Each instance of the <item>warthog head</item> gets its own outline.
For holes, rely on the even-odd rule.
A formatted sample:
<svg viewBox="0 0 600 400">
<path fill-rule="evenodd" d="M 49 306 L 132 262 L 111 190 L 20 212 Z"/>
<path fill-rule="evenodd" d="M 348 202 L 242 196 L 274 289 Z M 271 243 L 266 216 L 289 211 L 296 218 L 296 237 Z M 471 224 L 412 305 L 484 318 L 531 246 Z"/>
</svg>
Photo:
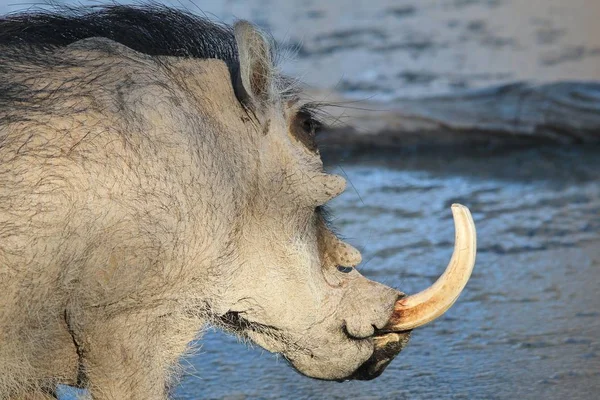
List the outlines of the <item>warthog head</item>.
<svg viewBox="0 0 600 400">
<path fill-rule="evenodd" d="M 30 371 L 17 353 L 31 350 L 18 333 L 31 328 L 53 345 L 35 349 L 31 361 L 50 348 L 63 349 L 76 362 L 92 388 L 137 372 L 137 381 L 162 390 L 161 373 L 142 373 L 149 365 L 170 368 L 203 323 L 209 323 L 244 336 L 268 350 L 283 355 L 300 373 L 323 380 L 370 379 L 378 376 L 407 343 L 411 330 L 440 316 L 455 302 L 468 279 L 475 260 L 475 229 L 468 210 L 459 204 L 452 207 L 457 232 L 455 252 L 445 274 L 431 288 L 411 296 L 363 277 L 355 267 L 362 261 L 359 251 L 336 236 L 326 218 L 325 204 L 345 190 L 345 179 L 325 172 L 316 141 L 315 104 L 307 103 L 297 85 L 277 72 L 271 42 L 250 23 L 242 21 L 230 29 L 182 12 L 161 8 L 115 6 L 62 16 L 42 13 L 13 16 L 0 21 L 0 152 L 1 159 L 0 222 L 11 227 L 11 240 L 0 242 L 0 258 L 14 277 L 3 286 L 7 324 L 0 323 L 0 336 L 22 350 L 0 354 L 0 363 L 19 365 L 20 371 Z M 17 309 L 16 294 L 29 303 L 24 312 Z M 18 282 L 30 276 L 43 276 L 26 287 Z M 60 358 L 48 356 L 48 366 Z"/>
<path fill-rule="evenodd" d="M 286 95 L 272 61 L 271 47 L 263 34 L 247 22 L 238 22 L 233 29 L 239 54 L 240 75 L 233 78 L 241 105 L 252 117 L 251 125 L 258 140 L 258 168 L 255 197 L 247 210 L 254 220 L 246 225 L 243 239 L 237 244 L 242 264 L 231 277 L 232 284 L 227 296 L 232 302 L 221 319 L 224 324 L 269 350 L 281 354 L 302 373 L 312 377 L 324 379 L 371 379 L 378 376 L 407 343 L 412 329 L 439 317 L 456 300 L 467 280 L 474 262 L 475 241 L 474 228 L 468 210 L 461 206 L 454 206 L 458 236 L 454 256 L 443 278 L 430 288 L 419 294 L 406 297 L 403 293 L 365 278 L 355 268 L 361 261 L 360 251 L 336 237 L 327 221 L 322 206 L 345 190 L 346 182 L 343 177 L 325 173 L 314 136 L 319 123 L 314 119 L 312 106 L 302 102 L 300 93 L 293 92 Z"/>
</svg>

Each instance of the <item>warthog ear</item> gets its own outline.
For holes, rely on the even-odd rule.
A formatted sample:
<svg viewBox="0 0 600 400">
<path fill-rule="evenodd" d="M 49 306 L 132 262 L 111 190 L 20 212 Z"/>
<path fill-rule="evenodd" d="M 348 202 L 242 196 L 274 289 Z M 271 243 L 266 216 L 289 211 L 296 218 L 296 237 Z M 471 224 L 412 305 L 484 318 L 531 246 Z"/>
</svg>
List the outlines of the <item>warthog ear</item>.
<svg viewBox="0 0 600 400">
<path fill-rule="evenodd" d="M 265 37 L 255 26 L 244 20 L 237 22 L 234 26 L 234 33 L 238 49 L 240 68 L 235 90 L 241 100 L 248 103 L 247 106 L 254 107 L 266 105 L 272 99 L 274 91 L 274 69 L 269 41 Z"/>
</svg>

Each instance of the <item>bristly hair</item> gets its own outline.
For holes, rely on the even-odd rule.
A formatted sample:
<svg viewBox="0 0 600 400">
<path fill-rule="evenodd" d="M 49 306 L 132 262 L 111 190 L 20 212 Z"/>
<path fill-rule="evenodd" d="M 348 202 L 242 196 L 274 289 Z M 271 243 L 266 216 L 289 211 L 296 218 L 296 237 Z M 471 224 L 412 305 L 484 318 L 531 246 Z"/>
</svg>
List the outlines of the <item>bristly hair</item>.
<svg viewBox="0 0 600 400">
<path fill-rule="evenodd" d="M 238 75 L 239 64 L 237 47 L 232 28 L 223 24 L 216 23 L 184 11 L 156 4 L 134 6 L 114 5 L 79 7 L 56 6 L 51 11 L 41 10 L 7 15 L 0 17 L 0 48 L 50 48 L 63 47 L 83 39 L 94 37 L 103 37 L 119 43 L 139 52 L 154 56 L 171 56 L 206 59 L 210 58 L 219 59 L 226 62 L 232 78 Z"/>
<path fill-rule="evenodd" d="M 75 6 L 55 5 L 50 10 L 42 9 L 0 16 L 0 49 L 10 49 L 9 54 L 2 55 L 0 50 L 0 73 L 4 62 L 16 62 L 15 57 L 32 63 L 31 57 L 42 56 L 39 52 L 31 55 L 32 50 L 45 50 L 67 46 L 77 41 L 94 37 L 107 38 L 139 52 L 152 56 L 168 56 L 204 59 L 220 59 L 227 65 L 234 88 L 240 69 L 237 45 L 232 27 L 225 24 L 217 23 L 183 10 L 151 2 L 139 5 L 121 5 Z M 294 98 L 300 89 L 298 81 L 277 73 L 274 77 L 277 90 L 283 99 Z M 269 34 L 265 38 L 271 42 L 272 60 L 277 65 L 281 54 L 275 41 Z M 241 100 L 240 95 L 236 90 L 236 96 Z M 34 62 L 45 62 L 39 59 Z"/>
</svg>

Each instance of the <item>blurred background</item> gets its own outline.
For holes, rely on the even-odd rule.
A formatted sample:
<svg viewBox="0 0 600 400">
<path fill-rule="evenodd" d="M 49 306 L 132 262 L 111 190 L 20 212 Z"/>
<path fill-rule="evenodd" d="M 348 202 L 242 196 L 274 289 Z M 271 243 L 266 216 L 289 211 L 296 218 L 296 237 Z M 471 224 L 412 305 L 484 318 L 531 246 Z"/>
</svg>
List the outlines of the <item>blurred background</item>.
<svg viewBox="0 0 600 400">
<path fill-rule="evenodd" d="M 443 272 L 452 252 L 454 232 L 449 205 L 457 201 L 471 208 L 478 231 L 478 259 L 472 279 L 454 307 L 440 319 L 414 332 L 412 341 L 380 378 L 370 382 L 330 383 L 302 378 L 280 359 L 218 332 L 207 331 L 197 353 L 183 360 L 187 371 L 173 396 L 178 399 L 564 399 L 597 399 L 600 392 L 600 149 L 597 145 L 600 129 L 600 0 L 342 0 L 330 1 L 220 0 L 187 2 L 182 0 L 168 3 L 228 24 L 243 17 L 270 31 L 283 52 L 280 68 L 305 82 L 313 99 L 338 104 L 327 109 L 333 127 L 322 134 L 322 152 L 328 169 L 348 177 L 349 189 L 331 204 L 340 233 L 364 252 L 361 273 L 411 294 L 428 286 Z M 27 9 L 31 4 L 0 0 L 1 13 Z M 63 399 L 73 395 L 63 390 Z"/>
</svg>

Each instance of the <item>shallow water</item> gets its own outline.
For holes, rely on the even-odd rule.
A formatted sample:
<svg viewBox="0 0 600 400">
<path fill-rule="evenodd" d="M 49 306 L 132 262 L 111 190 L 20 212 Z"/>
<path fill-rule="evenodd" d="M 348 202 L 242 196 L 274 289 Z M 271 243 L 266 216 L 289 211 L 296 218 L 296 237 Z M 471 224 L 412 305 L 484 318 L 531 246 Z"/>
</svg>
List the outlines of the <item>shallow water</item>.
<svg viewBox="0 0 600 400">
<path fill-rule="evenodd" d="M 332 170 L 347 175 L 352 184 L 347 192 L 333 202 L 337 225 L 348 240 L 362 249 L 364 262 L 360 269 L 367 276 L 410 293 L 423 289 L 437 278 L 450 258 L 454 235 L 449 205 L 457 201 L 470 207 L 477 225 L 479 249 L 476 267 L 466 290 L 451 310 L 440 319 L 414 332 L 411 342 L 380 378 L 370 382 L 331 383 L 312 380 L 298 375 L 283 361 L 259 349 L 249 350 L 235 339 L 220 333 L 207 332 L 198 354 L 185 360 L 190 371 L 174 394 L 177 399 L 276 399 L 283 398 L 306 399 L 419 399 L 463 398 L 468 399 L 594 399 L 600 392 L 600 179 L 600 149 L 539 149 L 455 157 L 451 154 L 353 157 L 332 164 Z"/>
</svg>

